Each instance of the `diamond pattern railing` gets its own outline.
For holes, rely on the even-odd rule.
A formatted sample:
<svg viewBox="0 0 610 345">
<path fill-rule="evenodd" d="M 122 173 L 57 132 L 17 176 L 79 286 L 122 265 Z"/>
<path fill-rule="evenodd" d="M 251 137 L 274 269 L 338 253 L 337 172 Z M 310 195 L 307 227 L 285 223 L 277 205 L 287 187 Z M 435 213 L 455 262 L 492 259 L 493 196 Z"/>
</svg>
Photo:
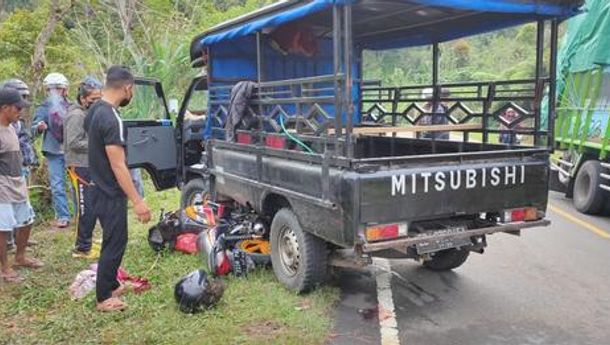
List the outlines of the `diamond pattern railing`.
<svg viewBox="0 0 610 345">
<path fill-rule="evenodd" d="M 481 124 L 483 129 L 467 131 L 464 136 L 465 141 L 469 140 L 469 133 L 483 133 L 483 141 L 492 142 L 499 139 L 490 140 L 490 136 L 499 138 L 504 134 L 529 137 L 528 142 L 539 143 L 548 136 L 548 128 L 540 128 L 542 93 L 549 80 L 518 80 L 483 83 L 467 83 L 442 85 L 438 103 L 442 106 L 443 112 L 432 112 L 430 91 L 430 86 L 415 86 L 391 88 L 376 85 L 372 87 L 362 86 L 361 112 L 363 120 L 388 125 L 414 125 L 431 116 L 444 118 L 447 124 Z"/>
<path fill-rule="evenodd" d="M 278 133 L 282 131 L 280 118 L 286 126 L 296 128 L 300 132 L 320 135 L 333 125 L 335 118 L 329 115 L 329 111 L 335 103 L 334 88 L 335 76 L 330 76 L 317 77 L 289 80 L 285 81 L 260 83 L 252 97 L 248 110 L 251 114 L 260 119 L 266 131 Z M 228 114 L 231 85 L 210 87 L 210 115 L 213 119 L 214 126 L 218 129 L 224 128 Z"/>
</svg>

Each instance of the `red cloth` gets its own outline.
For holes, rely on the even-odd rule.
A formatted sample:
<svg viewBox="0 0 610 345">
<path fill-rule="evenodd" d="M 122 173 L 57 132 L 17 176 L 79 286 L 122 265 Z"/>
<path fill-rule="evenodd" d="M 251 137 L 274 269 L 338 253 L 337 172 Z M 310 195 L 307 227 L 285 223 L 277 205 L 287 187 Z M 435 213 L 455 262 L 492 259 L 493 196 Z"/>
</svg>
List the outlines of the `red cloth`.
<svg viewBox="0 0 610 345">
<path fill-rule="evenodd" d="M 175 246 L 175 250 L 188 254 L 195 254 L 198 252 L 197 243 L 198 234 L 190 233 L 185 233 L 178 236 L 176 240 Z"/>
<path fill-rule="evenodd" d="M 131 276 L 121 267 L 117 270 L 117 279 L 121 284 L 125 284 L 131 286 L 132 290 L 136 293 L 140 293 L 148 290 L 152 287 L 149 282 L 146 278 Z"/>
</svg>

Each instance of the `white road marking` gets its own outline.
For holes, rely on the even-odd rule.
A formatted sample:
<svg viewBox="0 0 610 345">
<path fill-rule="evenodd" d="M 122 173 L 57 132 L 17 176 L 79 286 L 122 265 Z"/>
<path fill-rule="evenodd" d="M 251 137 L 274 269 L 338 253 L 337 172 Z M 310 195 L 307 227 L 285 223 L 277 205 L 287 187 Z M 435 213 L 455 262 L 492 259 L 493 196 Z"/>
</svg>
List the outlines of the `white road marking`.
<svg viewBox="0 0 610 345">
<path fill-rule="evenodd" d="M 392 275 L 389 261 L 387 259 L 375 258 L 374 259 L 375 266 L 377 266 L 383 271 L 376 274 L 377 294 L 379 309 L 379 317 L 381 340 L 381 345 L 400 345 L 395 311 L 391 287 L 391 279 Z"/>
</svg>

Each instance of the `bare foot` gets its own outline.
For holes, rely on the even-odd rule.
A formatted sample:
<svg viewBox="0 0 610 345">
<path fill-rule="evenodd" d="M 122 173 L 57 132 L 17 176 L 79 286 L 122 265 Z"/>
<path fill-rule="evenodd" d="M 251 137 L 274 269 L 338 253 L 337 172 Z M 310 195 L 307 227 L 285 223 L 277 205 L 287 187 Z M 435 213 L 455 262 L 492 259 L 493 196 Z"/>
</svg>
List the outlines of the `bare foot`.
<svg viewBox="0 0 610 345">
<path fill-rule="evenodd" d="M 122 296 L 128 292 L 127 287 L 125 284 L 121 284 L 118 288 L 113 291 L 112 292 L 112 297 L 115 298 Z"/>
<path fill-rule="evenodd" d="M 6 282 L 9 283 L 20 283 L 24 281 L 24 278 L 11 268 L 9 269 L 0 271 L 0 278 Z"/>
<path fill-rule="evenodd" d="M 98 302 L 96 306 L 96 309 L 101 312 L 107 312 L 120 311 L 124 310 L 127 306 L 127 304 L 118 298 L 116 297 L 112 297 L 108 299 L 107 299 L 102 302 Z"/>
<path fill-rule="evenodd" d="M 16 258 L 14 265 L 14 267 L 18 269 L 21 268 L 29 268 L 36 269 L 40 268 L 44 266 L 43 262 L 37 259 L 24 257 L 23 259 L 18 259 Z"/>
</svg>

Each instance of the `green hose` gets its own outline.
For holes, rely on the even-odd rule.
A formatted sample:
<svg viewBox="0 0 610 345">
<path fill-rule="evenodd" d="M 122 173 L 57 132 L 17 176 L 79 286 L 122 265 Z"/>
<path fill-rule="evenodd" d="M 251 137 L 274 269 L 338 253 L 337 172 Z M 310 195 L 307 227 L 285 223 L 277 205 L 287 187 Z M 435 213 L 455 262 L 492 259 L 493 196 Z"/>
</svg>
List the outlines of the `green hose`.
<svg viewBox="0 0 610 345">
<path fill-rule="evenodd" d="M 283 115 L 280 115 L 280 125 L 285 134 L 293 141 L 306 150 L 308 153 L 315 154 L 315 152 L 308 146 L 300 140 L 294 136 L 289 133 L 285 127 L 283 117 Z"/>
</svg>

